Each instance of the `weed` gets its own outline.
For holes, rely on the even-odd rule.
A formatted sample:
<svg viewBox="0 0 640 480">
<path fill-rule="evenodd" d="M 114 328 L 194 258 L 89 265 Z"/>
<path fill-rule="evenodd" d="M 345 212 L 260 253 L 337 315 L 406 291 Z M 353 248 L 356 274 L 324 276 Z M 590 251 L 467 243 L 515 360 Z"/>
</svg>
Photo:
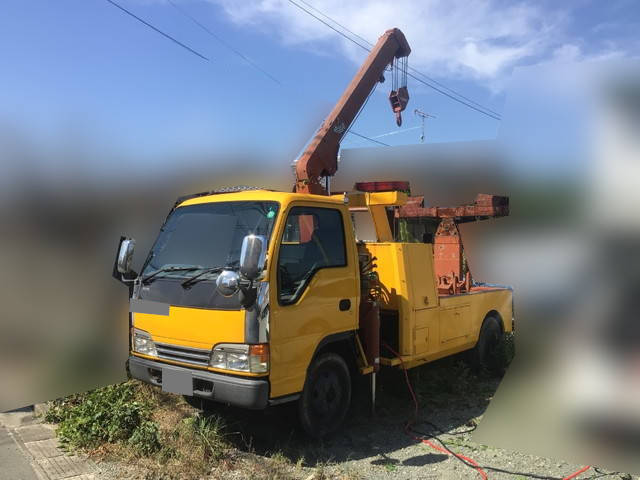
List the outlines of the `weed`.
<svg viewBox="0 0 640 480">
<path fill-rule="evenodd" d="M 127 442 L 142 453 L 147 454 L 157 451 L 159 447 L 157 426 L 151 421 L 151 405 L 143 400 L 137 398 L 135 389 L 131 381 L 122 384 L 112 385 L 81 394 L 77 394 L 65 399 L 54 401 L 52 406 L 45 416 L 46 421 L 58 423 L 58 435 L 62 444 L 72 448 L 94 448 L 103 443 Z"/>
<path fill-rule="evenodd" d="M 395 472 L 397 469 L 397 465 L 393 463 L 389 462 L 384 464 L 385 469 L 389 472 Z"/>
<path fill-rule="evenodd" d="M 225 442 L 223 433 L 224 425 L 223 421 L 217 416 L 206 416 L 198 414 L 185 420 L 192 430 L 193 435 L 196 442 L 202 449 L 205 460 L 217 460 L 221 458 L 227 446 Z"/>
</svg>

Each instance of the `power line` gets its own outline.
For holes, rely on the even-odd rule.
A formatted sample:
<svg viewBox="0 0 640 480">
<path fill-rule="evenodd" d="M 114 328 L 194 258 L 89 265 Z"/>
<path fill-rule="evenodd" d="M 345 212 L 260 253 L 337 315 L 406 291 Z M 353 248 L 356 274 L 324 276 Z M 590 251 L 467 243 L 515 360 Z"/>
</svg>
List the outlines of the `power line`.
<svg viewBox="0 0 640 480">
<path fill-rule="evenodd" d="M 348 133 L 367 140 L 371 141 L 371 142 L 385 146 L 390 146 L 390 145 L 385 143 L 366 136 L 358 133 L 352 130 L 349 130 Z"/>
<path fill-rule="evenodd" d="M 484 106 L 481 104 L 467 97 L 452 89 L 432 78 L 410 66 L 407 68 L 414 73 L 423 77 L 441 87 L 477 106 L 497 116 L 501 116 L 501 114 Z"/>
<path fill-rule="evenodd" d="M 460 103 L 476 111 L 496 120 L 500 121 L 501 117 L 483 110 L 453 96 L 435 86 L 432 85 L 410 73 L 406 74 L 412 78 L 446 96 L 451 99 Z"/>
<path fill-rule="evenodd" d="M 216 40 L 239 57 L 273 81 L 279 85 L 283 85 L 280 81 L 234 47 L 225 41 L 184 9 L 179 6 L 172 0 L 167 0 L 171 6 L 184 16 L 188 18 L 199 27 Z"/>
<path fill-rule="evenodd" d="M 210 61 L 210 59 L 173 37 L 146 21 L 112 0 L 105 0 L 141 23 L 195 55 L 204 60 Z M 215 38 L 262 72 L 280 85 L 283 85 L 279 81 L 250 60 L 241 53 L 226 43 L 206 27 L 185 11 L 176 6 L 172 0 L 168 0 L 170 4 Z M 348 133 L 377 144 L 385 146 L 391 146 L 383 142 L 371 138 L 349 129 Z M 317 18 L 321 21 L 333 29 L 330 25 Z M 291 2 L 298 6 L 295 2 Z"/>
<path fill-rule="evenodd" d="M 346 27 L 316 8 L 304 0 L 297 0 L 299 1 L 316 12 L 332 21 L 332 22 L 359 39 L 370 46 L 368 47 L 371 48 L 375 45 L 374 44 L 356 33 L 350 30 Z"/>
<path fill-rule="evenodd" d="M 373 136 L 374 139 L 403 133 L 410 131 L 416 130 L 421 128 L 421 126 L 416 126 L 412 127 L 399 130 L 396 130 L 377 135 Z"/>
<path fill-rule="evenodd" d="M 289 2 L 297 7 L 306 13 L 319 21 L 337 33 L 366 51 L 370 50 L 368 47 L 364 46 L 356 41 L 349 37 L 341 31 L 337 29 L 330 24 L 323 20 L 306 9 L 299 4 L 292 0 L 288 0 Z M 329 17 L 323 14 L 327 18 L 331 18 Z"/>
<path fill-rule="evenodd" d="M 133 13 L 112 0 L 105 0 L 119 9 L 132 17 L 166 38 L 170 40 L 188 51 L 206 61 L 210 61 L 211 60 L 180 41 L 166 33 L 157 28 L 143 19 L 139 17 Z"/>
<path fill-rule="evenodd" d="M 408 76 L 443 95 L 476 111 L 496 120 L 501 120 L 500 114 L 466 97 L 452 89 L 431 78 L 411 67 L 408 69 L 417 74 L 408 73 Z M 343 37 L 366 51 L 370 51 L 370 47 L 363 45 L 347 35 L 342 31 L 338 29 L 302 6 L 293 0 L 287 0 L 292 4 L 322 23 Z M 371 42 L 356 34 L 316 8 L 312 6 L 304 0 L 299 0 L 310 8 L 342 28 L 346 31 L 362 40 L 365 44 L 372 45 Z M 440 88 L 428 82 L 432 82 L 441 87 Z M 416 75 L 420 75 L 426 79 L 416 77 Z M 451 94 L 443 90 L 443 88 L 453 93 Z"/>
<path fill-rule="evenodd" d="M 310 4 L 304 0 L 297 0 L 304 4 L 329 20 L 365 43 L 368 47 L 356 42 L 337 29 L 312 14 L 291 0 L 289 1 L 300 8 L 304 11 L 347 39 L 366 51 L 370 51 L 374 44 L 346 27 Z M 502 116 L 500 114 L 465 96 L 410 66 L 409 65 L 408 69 L 418 75 L 419 75 L 441 87 L 447 90 L 453 94 L 475 105 L 484 111 L 479 113 L 484 113 L 488 112 L 494 115 L 488 115 L 493 118 Z M 413 76 L 411 77 L 456 101 L 460 101 L 459 99 L 453 98 L 440 90 L 425 82 Z M 459 102 L 464 104 L 464 102 Z M 495 119 L 500 120 L 500 118 Z"/>
</svg>

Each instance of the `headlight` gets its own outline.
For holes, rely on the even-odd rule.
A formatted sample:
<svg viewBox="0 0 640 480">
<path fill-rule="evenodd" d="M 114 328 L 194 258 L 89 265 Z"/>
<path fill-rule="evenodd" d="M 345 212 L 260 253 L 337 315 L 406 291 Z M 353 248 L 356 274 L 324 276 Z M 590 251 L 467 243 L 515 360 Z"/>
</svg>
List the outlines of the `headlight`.
<svg viewBox="0 0 640 480">
<path fill-rule="evenodd" d="M 157 352 L 155 344 L 151 338 L 149 333 L 138 329 L 134 329 L 132 345 L 133 345 L 133 350 L 138 353 L 151 356 L 157 356 Z"/>
<path fill-rule="evenodd" d="M 264 373 L 268 372 L 269 366 L 269 351 L 268 344 L 249 345 L 241 344 L 219 344 L 212 350 L 210 361 L 210 366 L 216 368 L 254 373 Z"/>
</svg>

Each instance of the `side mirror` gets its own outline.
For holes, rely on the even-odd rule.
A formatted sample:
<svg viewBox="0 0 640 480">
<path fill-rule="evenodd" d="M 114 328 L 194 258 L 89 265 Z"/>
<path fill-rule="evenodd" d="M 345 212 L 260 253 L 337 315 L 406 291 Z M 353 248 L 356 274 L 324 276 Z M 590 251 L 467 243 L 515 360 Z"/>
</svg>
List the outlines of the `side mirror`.
<svg viewBox="0 0 640 480">
<path fill-rule="evenodd" d="M 129 280 L 138 276 L 132 269 L 133 256 L 135 245 L 135 240 L 127 237 L 121 237 L 115 262 L 113 276 L 120 281 L 125 280 Z"/>
<path fill-rule="evenodd" d="M 246 279 L 252 281 L 258 279 L 264 270 L 266 254 L 267 244 L 265 236 L 251 234 L 244 237 L 241 250 L 240 259 L 240 274 Z"/>
</svg>

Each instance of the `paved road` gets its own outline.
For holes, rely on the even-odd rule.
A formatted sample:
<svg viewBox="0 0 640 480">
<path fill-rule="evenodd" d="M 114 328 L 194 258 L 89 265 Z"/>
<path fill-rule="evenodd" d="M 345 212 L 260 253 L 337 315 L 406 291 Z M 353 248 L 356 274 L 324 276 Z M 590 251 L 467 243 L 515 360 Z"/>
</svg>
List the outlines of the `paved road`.
<svg viewBox="0 0 640 480">
<path fill-rule="evenodd" d="M 28 408 L 0 414 L 0 480 L 94 480 L 94 466 L 91 461 L 74 455 L 69 455 L 60 449 L 52 426 L 40 423 L 33 415 L 33 409 Z"/>
<path fill-rule="evenodd" d="M 39 480 L 32 467 L 30 460 L 18 445 L 13 434 L 5 427 L 0 425 L 0 480 Z"/>
</svg>

